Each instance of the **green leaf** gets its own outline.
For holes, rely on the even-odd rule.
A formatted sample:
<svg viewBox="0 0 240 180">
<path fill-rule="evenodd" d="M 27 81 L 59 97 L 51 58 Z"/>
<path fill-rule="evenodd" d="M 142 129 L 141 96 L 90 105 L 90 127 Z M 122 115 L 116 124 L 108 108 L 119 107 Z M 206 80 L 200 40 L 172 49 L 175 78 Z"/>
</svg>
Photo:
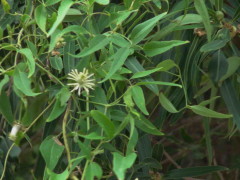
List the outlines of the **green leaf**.
<svg viewBox="0 0 240 180">
<path fill-rule="evenodd" d="M 118 34 L 112 34 L 114 35 L 110 36 L 111 40 L 111 42 L 115 44 L 120 47 L 129 47 L 131 45 L 129 41 L 128 41 L 122 36 Z"/>
<path fill-rule="evenodd" d="M 101 179 L 103 173 L 102 170 L 101 165 L 100 167 L 97 163 L 93 162 L 90 162 L 90 163 L 87 168 L 86 171 L 86 180 L 94 180 L 95 178 L 96 177 L 98 178 L 96 179 Z"/>
<path fill-rule="evenodd" d="M 61 71 L 63 68 L 62 58 L 58 56 L 54 56 L 49 58 L 51 67 L 59 71 Z"/>
<path fill-rule="evenodd" d="M 165 52 L 169 50 L 174 47 L 188 43 L 190 42 L 188 41 L 182 41 L 176 40 L 173 40 L 169 41 L 152 41 L 148 43 L 145 44 L 143 48 L 144 51 L 146 55 L 151 57 Z"/>
<path fill-rule="evenodd" d="M 60 101 L 60 105 L 62 106 L 65 106 L 67 102 L 71 96 L 71 92 L 67 89 L 69 88 L 63 87 L 57 95 L 56 94 L 57 99 L 61 100 Z"/>
<path fill-rule="evenodd" d="M 231 115 L 219 113 L 215 111 L 212 110 L 200 105 L 195 105 L 193 106 L 192 106 L 187 107 L 193 111 L 193 112 L 197 114 L 205 117 L 216 118 L 230 118 L 233 116 Z"/>
<path fill-rule="evenodd" d="M 61 156 L 64 150 L 64 146 L 59 144 L 57 139 L 53 137 L 48 137 L 41 143 L 40 147 L 40 151 L 46 163 L 47 167 L 51 170 L 53 170 L 57 164 L 59 159 Z"/>
<path fill-rule="evenodd" d="M 219 40 L 214 40 L 210 42 L 207 42 L 209 43 L 203 45 L 200 49 L 201 52 L 208 52 L 217 50 L 223 48 L 227 43 L 227 41 L 223 39 L 217 39 Z"/>
<path fill-rule="evenodd" d="M 131 88 L 132 92 L 133 99 L 138 108 L 146 115 L 150 115 L 149 114 L 146 108 L 145 100 L 143 91 L 141 87 L 139 86 L 134 86 Z"/>
<path fill-rule="evenodd" d="M 133 11 L 125 10 L 127 11 L 120 11 L 111 13 L 110 16 L 111 23 L 114 24 L 119 25 L 127 19 Z"/>
<path fill-rule="evenodd" d="M 140 115 L 140 121 L 139 119 L 135 119 L 135 123 L 138 128 L 147 133 L 150 134 L 158 136 L 160 136 L 164 135 L 161 131 L 156 128 L 149 120 L 144 117 Z"/>
<path fill-rule="evenodd" d="M 44 5 L 40 4 L 42 5 L 37 6 L 35 10 L 35 19 L 37 24 L 41 30 L 45 33 L 46 33 L 46 29 L 47 15 L 47 11 Z"/>
<path fill-rule="evenodd" d="M 95 0 L 95 2 L 101 5 L 107 5 L 111 2 L 108 0 Z"/>
<path fill-rule="evenodd" d="M 202 18 L 204 26 L 207 32 L 207 38 L 209 42 L 211 41 L 212 29 L 211 23 L 210 22 L 210 18 L 208 13 L 207 8 L 205 4 L 205 1 L 203 0 L 195 0 L 194 2 L 194 6 L 198 13 Z"/>
<path fill-rule="evenodd" d="M 46 6 L 50 6 L 55 4 L 61 1 L 62 0 L 47 0 L 45 4 Z"/>
<path fill-rule="evenodd" d="M 14 85 L 18 90 L 27 96 L 36 96 L 40 94 L 41 93 L 34 93 L 31 88 L 31 82 L 29 78 L 28 78 L 26 73 L 25 72 L 21 72 L 19 69 L 15 69 L 13 77 Z"/>
<path fill-rule="evenodd" d="M 59 99 L 58 98 L 54 104 L 53 108 L 49 116 L 46 120 L 46 122 L 50 122 L 54 120 L 60 116 L 65 110 L 66 109 L 66 105 L 62 106 L 61 107 L 61 103 Z"/>
<path fill-rule="evenodd" d="M 221 50 L 219 50 L 213 54 L 212 59 L 209 64 L 209 70 L 210 76 L 213 81 L 213 82 L 217 83 L 226 73 L 228 68 L 228 63 L 226 58 L 224 54 Z"/>
<path fill-rule="evenodd" d="M 207 100 L 200 102 L 199 105 L 204 106 L 205 106 L 213 102 L 221 96 L 215 96 L 217 97 L 213 97 Z"/>
<path fill-rule="evenodd" d="M 131 117 L 130 116 L 131 120 L 130 122 L 132 122 L 131 124 L 131 128 L 129 140 L 127 146 L 127 148 L 126 155 L 130 154 L 135 151 L 135 148 L 138 143 L 138 134 L 137 130 L 134 126 L 134 119 Z"/>
<path fill-rule="evenodd" d="M 230 57 L 227 59 L 228 65 L 227 71 L 224 76 L 221 77 L 220 81 L 224 81 L 226 79 L 230 77 L 239 69 L 240 65 L 240 57 L 234 56 L 232 57 Z"/>
<path fill-rule="evenodd" d="M 129 122 L 129 116 L 128 116 L 126 117 L 125 117 L 121 124 L 117 127 L 115 132 L 114 136 L 116 136 L 120 133 L 121 133 L 122 130 L 126 127 Z"/>
<path fill-rule="evenodd" d="M 86 56 L 91 54 L 101 49 L 107 45 L 108 43 L 109 45 L 109 38 L 107 36 L 103 35 L 98 35 L 94 37 L 89 43 L 89 47 L 83 49 L 80 53 L 76 55 L 72 55 L 73 57 L 77 57 L 77 58 Z"/>
<path fill-rule="evenodd" d="M 175 113 L 179 112 L 170 101 L 163 93 L 160 93 L 159 98 L 160 103 L 167 111 L 171 113 Z"/>
<path fill-rule="evenodd" d="M 130 39 L 132 40 L 134 44 L 137 44 L 138 43 L 146 37 L 152 30 L 158 21 L 163 18 L 166 14 L 167 13 L 163 13 L 150 19 L 142 23 L 137 25 L 132 31 L 129 38 Z"/>
<path fill-rule="evenodd" d="M 68 74 L 73 68 L 74 70 L 75 64 L 75 58 L 70 55 L 70 54 L 74 54 L 76 50 L 75 45 L 75 40 L 73 40 L 70 38 L 65 38 L 65 42 L 66 42 L 65 46 L 63 48 L 63 62 L 64 70 L 65 74 Z"/>
<path fill-rule="evenodd" d="M 68 171 L 68 169 L 67 169 L 61 173 L 59 174 L 57 174 L 53 172 L 49 169 L 47 169 L 47 172 L 49 176 L 49 180 L 66 180 L 69 176 L 70 173 Z"/>
<path fill-rule="evenodd" d="M 120 154 L 116 152 L 114 153 L 113 154 L 113 170 L 116 175 L 117 176 L 119 180 L 124 180 L 125 178 L 125 174 L 126 170 L 132 166 L 136 159 L 137 155 L 134 153 L 129 154 L 125 157 Z"/>
<path fill-rule="evenodd" d="M 134 105 L 132 98 L 132 92 L 133 91 L 129 90 L 124 94 L 123 98 L 124 102 L 127 106 L 127 107 L 132 108 Z"/>
<path fill-rule="evenodd" d="M 0 94 L 0 114 L 4 115 L 3 116 L 9 124 L 13 124 L 14 120 L 13 114 L 9 98 L 5 92 L 6 91 L 2 91 Z"/>
<path fill-rule="evenodd" d="M 177 21 L 181 22 L 178 24 L 182 26 L 184 25 L 189 24 L 197 24 L 202 23 L 202 17 L 200 15 L 196 14 L 185 14 L 183 15 L 178 17 L 173 21 Z"/>
<path fill-rule="evenodd" d="M 101 83 L 107 80 L 113 76 L 115 72 L 116 72 L 122 67 L 124 63 L 127 58 L 133 51 L 131 48 L 127 47 L 125 47 L 118 49 L 118 50 L 114 56 L 113 59 L 114 57 L 112 64 L 108 73 L 105 78 L 101 81 L 99 82 Z"/>
<path fill-rule="evenodd" d="M 30 41 L 25 41 L 27 45 L 27 46 L 31 51 L 33 55 L 33 57 L 37 57 L 38 55 L 38 51 L 35 45 L 35 44 Z"/>
<path fill-rule="evenodd" d="M 186 177 L 194 177 L 203 175 L 211 173 L 218 171 L 220 171 L 229 170 L 225 167 L 219 166 L 198 166 L 200 167 L 195 167 L 179 169 L 175 169 L 168 172 L 165 177 L 167 179 L 178 179 Z"/>
<path fill-rule="evenodd" d="M 43 93 L 33 98 L 28 98 L 26 109 L 27 109 L 21 118 L 21 123 L 22 125 L 27 127 L 37 118 L 39 118 L 38 123 L 40 124 L 45 123 L 45 117 L 38 117 L 38 116 L 41 112 L 42 114 L 43 108 L 44 110 L 47 104 L 48 98 L 47 93 Z"/>
<path fill-rule="evenodd" d="M 67 13 L 66 15 L 69 16 L 78 16 L 82 15 L 81 11 L 77 9 L 71 8 L 70 8 Z"/>
<path fill-rule="evenodd" d="M 78 134 L 79 136 L 85 138 L 85 139 L 96 140 L 100 140 L 106 138 L 102 136 L 101 136 L 95 132 L 92 132 L 86 135 Z"/>
<path fill-rule="evenodd" d="M 129 70 L 130 69 L 133 73 L 141 72 L 139 71 L 145 71 L 145 69 L 143 67 L 138 61 L 135 57 L 130 57 L 126 60 L 125 64 Z M 157 85 L 153 84 L 147 84 L 146 87 L 148 88 L 157 95 L 159 91 L 159 89 Z M 142 80 L 140 81 L 145 82 L 150 82 L 155 81 L 150 77 L 145 77 L 140 79 Z"/>
<path fill-rule="evenodd" d="M 161 71 L 167 71 L 175 67 L 179 67 L 177 65 L 173 60 L 169 59 L 167 60 L 165 60 L 159 63 L 159 64 L 156 66 L 160 68 L 161 67 L 162 68 Z"/>
<path fill-rule="evenodd" d="M 94 105 L 97 109 L 98 110 L 104 113 L 106 109 L 105 110 L 105 106 L 101 105 L 100 104 L 106 104 L 107 105 L 108 103 L 106 95 L 104 90 L 102 89 L 104 88 L 96 87 L 92 94 L 94 96 L 91 99 L 91 101 L 97 103 L 101 103 L 99 104 L 97 104 Z"/>
<path fill-rule="evenodd" d="M 49 31 L 47 35 L 48 37 L 56 30 L 58 26 L 62 21 L 67 13 L 69 9 L 74 3 L 72 0 L 66 0 L 62 1 L 59 7 L 58 11 L 58 15 L 56 20 Z"/>
<path fill-rule="evenodd" d="M 178 84 L 174 83 L 167 82 L 157 81 L 150 81 L 146 82 L 140 82 L 135 84 L 138 85 L 144 85 L 153 84 L 160 85 L 169 86 L 173 86 L 177 87 L 182 88 L 182 86 Z"/>
<path fill-rule="evenodd" d="M 52 35 L 51 38 L 49 46 L 49 52 L 51 52 L 54 48 L 59 38 L 68 33 L 72 32 L 78 35 L 82 34 L 86 34 L 88 33 L 86 29 L 81 26 L 77 25 L 71 25 L 69 26 L 62 30 L 62 31 L 57 29 Z"/>
<path fill-rule="evenodd" d="M 22 54 L 26 57 L 27 61 L 27 64 L 29 69 L 29 73 L 28 78 L 32 76 L 34 74 L 35 70 L 35 60 L 31 51 L 29 48 L 23 48 L 25 49 L 20 49 L 18 52 Z"/>
<path fill-rule="evenodd" d="M 0 26 L 0 39 L 4 38 L 3 37 L 3 30 Z"/>
<path fill-rule="evenodd" d="M 221 95 L 223 98 L 228 110 L 232 115 L 233 113 L 233 121 L 237 126 L 239 130 L 240 128 L 240 110 L 239 112 L 240 102 L 238 98 L 237 98 L 238 96 L 236 90 L 233 85 L 230 79 L 226 79 L 228 80 L 225 80 L 220 88 Z"/>
<path fill-rule="evenodd" d="M 144 77 L 156 72 L 162 69 L 162 67 L 158 68 L 155 68 L 151 70 L 137 72 L 130 78 L 133 79 Z"/>
<path fill-rule="evenodd" d="M 8 2 L 6 1 L 8 0 L 1 0 L 1 4 L 4 6 L 2 6 L 5 13 L 9 13 L 9 12 L 11 8 Z"/>
<path fill-rule="evenodd" d="M 67 103 L 66 105 L 66 103 L 70 97 L 71 95 L 71 94 L 67 88 L 63 87 L 56 96 L 56 102 L 55 102 L 52 110 L 49 116 L 46 121 L 46 122 L 50 122 L 56 119 L 57 118 L 65 111 Z"/>
<path fill-rule="evenodd" d="M 9 81 L 9 76 L 5 74 L 4 77 L 0 82 L 0 94 L 1 96 L 1 92 L 5 84 L 6 85 Z"/>
<path fill-rule="evenodd" d="M 91 115 L 96 122 L 101 126 L 107 135 L 110 139 L 114 137 L 115 129 L 115 127 L 111 120 L 109 118 L 99 111 L 96 110 L 92 110 L 91 113 Z"/>
</svg>

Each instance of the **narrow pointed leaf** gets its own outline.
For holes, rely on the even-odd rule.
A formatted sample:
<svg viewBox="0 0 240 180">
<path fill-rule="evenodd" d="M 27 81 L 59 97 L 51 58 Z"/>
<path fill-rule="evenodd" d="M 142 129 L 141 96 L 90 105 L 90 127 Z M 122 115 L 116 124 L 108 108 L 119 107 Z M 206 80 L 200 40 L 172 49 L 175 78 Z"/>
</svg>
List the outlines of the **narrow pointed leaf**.
<svg viewBox="0 0 240 180">
<path fill-rule="evenodd" d="M 240 103 L 239 99 L 235 97 L 238 97 L 236 90 L 233 85 L 230 79 L 226 79 L 228 80 L 225 80 L 220 88 L 221 95 L 223 98 L 229 112 L 229 113 L 233 114 L 233 120 L 236 125 L 237 125 L 238 129 L 240 129 L 240 110 L 239 112 Z"/>
<path fill-rule="evenodd" d="M 18 52 L 22 54 L 26 57 L 27 61 L 28 69 L 29 67 L 29 72 L 28 77 L 30 77 L 34 74 L 35 70 L 35 60 L 31 51 L 29 48 L 23 48 L 25 49 L 20 49 Z"/>
<path fill-rule="evenodd" d="M 41 4 L 42 5 L 37 6 L 35 10 L 35 19 L 37 24 L 41 30 L 45 33 L 46 33 L 46 29 L 47 15 L 47 11 L 45 6 Z"/>
<path fill-rule="evenodd" d="M 55 4 L 61 1 L 62 0 L 47 0 L 45 4 L 46 6 L 50 6 Z"/>
<path fill-rule="evenodd" d="M 46 122 L 50 122 L 54 120 L 60 116 L 65 110 L 66 108 L 66 104 L 62 106 L 61 107 L 61 103 L 59 99 L 58 98 L 54 104 L 53 108 L 49 116 L 46 120 Z"/>
<path fill-rule="evenodd" d="M 157 81 L 149 81 L 145 82 L 140 82 L 135 85 L 144 85 L 153 84 L 158 85 L 171 86 L 175 86 L 181 88 L 182 88 L 182 86 L 178 84 L 174 83 L 167 82 Z"/>
<path fill-rule="evenodd" d="M 67 13 L 69 9 L 74 3 L 72 0 L 66 0 L 62 1 L 59 7 L 58 11 L 58 15 L 56 20 L 52 26 L 48 33 L 48 37 L 56 30 L 58 26 L 62 21 Z"/>
<path fill-rule="evenodd" d="M 145 71 L 145 69 L 143 67 L 138 61 L 135 57 L 130 57 L 126 60 L 125 64 L 129 70 L 130 69 L 133 73 L 142 72 L 140 71 Z M 159 90 L 158 86 L 154 84 L 147 84 L 146 87 L 148 88 L 157 95 Z M 153 82 L 154 80 L 150 77 L 143 77 L 142 79 L 141 77 L 141 82 Z"/>
<path fill-rule="evenodd" d="M 131 88 L 132 92 L 133 99 L 137 107 L 146 115 L 148 115 L 149 114 L 146 108 L 145 100 L 143 91 L 141 87 L 139 86 L 134 86 Z"/>
<path fill-rule="evenodd" d="M 148 43 L 145 44 L 143 48 L 144 51 L 146 55 L 151 57 L 165 52 L 169 50 L 174 47 L 188 43 L 190 42 L 188 41 L 172 40 L 170 41 L 152 41 Z"/>
<path fill-rule="evenodd" d="M 1 96 L 1 92 L 5 84 L 6 85 L 9 81 L 9 79 L 8 75 L 5 74 L 4 77 L 0 82 L 0 94 Z"/>
<path fill-rule="evenodd" d="M 206 5 L 204 0 L 194 0 L 194 6 L 196 9 L 198 13 L 202 18 L 204 26 L 207 32 L 207 37 L 209 42 L 211 41 L 212 29 L 211 22 L 210 24 L 210 19 Z"/>
<path fill-rule="evenodd" d="M 83 49 L 80 53 L 76 55 L 71 55 L 74 57 L 83 57 L 91 54 L 101 49 L 107 45 L 108 43 L 109 45 L 109 38 L 107 36 L 103 35 L 99 35 L 95 36 L 91 41 L 90 40 L 89 47 Z"/>
<path fill-rule="evenodd" d="M 107 80 L 113 76 L 115 72 L 117 72 L 123 65 L 128 56 L 132 53 L 132 49 L 131 49 L 128 47 L 123 47 L 118 50 L 114 56 L 114 58 L 112 64 L 108 73 L 104 79 L 99 83 L 101 83 Z"/>
<path fill-rule="evenodd" d="M 132 79 L 134 79 L 144 77 L 156 72 L 162 69 L 162 67 L 158 68 L 155 68 L 151 70 L 143 71 L 138 72 L 134 74 L 131 78 Z"/>
<path fill-rule="evenodd" d="M 110 1 L 111 0 L 95 0 L 95 2 L 101 5 L 108 5 Z"/>
<path fill-rule="evenodd" d="M 178 112 L 174 106 L 166 96 L 162 93 L 160 93 L 159 98 L 160 104 L 169 112 L 173 113 L 177 113 Z"/>
<path fill-rule="evenodd" d="M 0 114 L 2 114 L 5 119 L 6 119 L 9 124 L 12 124 L 14 121 L 14 119 L 11 106 L 9 98 L 5 92 L 6 91 L 2 91 L 0 95 Z"/>
<path fill-rule="evenodd" d="M 197 105 L 193 105 L 195 106 L 189 106 L 188 108 L 192 110 L 193 112 L 197 114 L 205 117 L 216 118 L 231 118 L 232 116 L 233 115 L 219 113 L 219 112 L 214 111 L 203 106 Z"/>
<path fill-rule="evenodd" d="M 165 177 L 167 179 L 180 179 L 186 177 L 194 177 L 203 175 L 212 173 L 217 171 L 221 171 L 228 170 L 226 167 L 220 166 L 198 166 L 200 167 L 195 167 L 179 169 L 175 169 L 168 172 Z"/>
<path fill-rule="evenodd" d="M 31 88 L 31 82 L 29 78 L 28 78 L 26 73 L 24 72 L 22 72 L 17 69 L 16 69 L 13 76 L 14 84 L 15 87 L 20 91 L 27 96 L 36 96 L 40 94 L 41 93 L 34 93 Z"/>
<path fill-rule="evenodd" d="M 152 30 L 158 21 L 163 18 L 166 14 L 167 13 L 163 13 L 146 21 L 142 23 L 137 25 L 132 31 L 129 38 L 132 40 L 134 44 L 137 44 L 138 43 L 146 37 Z"/>
<path fill-rule="evenodd" d="M 91 113 L 91 115 L 95 121 L 99 124 L 99 127 L 100 125 L 108 136 L 110 138 L 114 137 L 115 130 L 115 126 L 114 125 L 109 118 L 99 111 L 95 110 L 92 110 Z"/>
</svg>

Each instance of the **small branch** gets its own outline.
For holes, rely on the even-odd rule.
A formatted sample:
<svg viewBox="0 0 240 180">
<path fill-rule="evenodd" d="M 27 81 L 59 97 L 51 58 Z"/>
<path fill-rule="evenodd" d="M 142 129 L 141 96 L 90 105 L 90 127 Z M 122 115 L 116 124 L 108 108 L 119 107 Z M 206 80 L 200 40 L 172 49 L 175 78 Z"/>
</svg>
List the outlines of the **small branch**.
<svg viewBox="0 0 240 180">
<path fill-rule="evenodd" d="M 169 161 L 178 169 L 182 168 L 181 167 L 181 166 L 176 163 L 169 154 L 165 151 L 163 151 L 164 154 Z"/>
<path fill-rule="evenodd" d="M 64 145 L 66 149 L 66 152 L 68 161 L 69 165 L 68 163 L 68 167 L 70 170 L 72 166 L 71 159 L 70 151 L 67 138 L 67 134 L 66 130 L 67 122 L 68 117 L 71 105 L 71 101 L 69 101 L 68 104 L 65 114 L 63 119 L 62 128 L 63 135 Z"/>
<path fill-rule="evenodd" d="M 4 165 L 2 173 L 0 180 L 3 180 L 5 174 L 7 163 L 8 158 L 11 151 L 14 146 L 14 142 L 10 147 L 7 153 L 5 158 Z"/>
<path fill-rule="evenodd" d="M 221 172 L 219 171 L 217 171 L 218 177 L 219 175 L 220 180 L 224 180 L 224 178 Z M 214 157 L 213 161 L 214 165 L 218 165 L 216 159 Z"/>
<path fill-rule="evenodd" d="M 163 151 L 163 153 L 166 157 L 177 169 L 181 169 L 181 166 L 176 163 L 176 161 L 174 161 L 172 157 L 165 151 Z M 182 179 L 187 180 L 200 180 L 202 179 L 190 178 L 192 177 L 187 177 Z"/>
<path fill-rule="evenodd" d="M 37 121 L 51 106 L 55 100 L 54 98 L 47 107 L 38 115 L 28 127 L 28 129 L 27 127 L 23 133 L 26 134 L 27 132 Z"/>
</svg>

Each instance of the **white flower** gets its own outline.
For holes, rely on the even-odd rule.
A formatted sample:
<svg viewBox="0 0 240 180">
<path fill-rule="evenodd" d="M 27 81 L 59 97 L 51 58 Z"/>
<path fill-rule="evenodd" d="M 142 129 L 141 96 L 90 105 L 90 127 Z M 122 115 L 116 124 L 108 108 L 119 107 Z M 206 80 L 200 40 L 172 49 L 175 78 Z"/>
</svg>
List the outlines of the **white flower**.
<svg viewBox="0 0 240 180">
<path fill-rule="evenodd" d="M 89 89 L 94 89 L 92 88 L 96 85 L 93 83 L 95 80 L 94 78 L 90 78 L 95 74 L 89 74 L 87 69 L 85 68 L 84 67 L 83 72 L 78 72 L 78 70 L 77 69 L 73 69 L 69 74 L 68 72 L 68 79 L 75 81 L 74 83 L 70 83 L 66 85 L 73 86 L 74 86 L 73 90 L 71 92 L 78 90 L 78 95 L 80 96 L 82 88 L 83 89 L 86 91 L 87 95 L 89 95 Z"/>
</svg>

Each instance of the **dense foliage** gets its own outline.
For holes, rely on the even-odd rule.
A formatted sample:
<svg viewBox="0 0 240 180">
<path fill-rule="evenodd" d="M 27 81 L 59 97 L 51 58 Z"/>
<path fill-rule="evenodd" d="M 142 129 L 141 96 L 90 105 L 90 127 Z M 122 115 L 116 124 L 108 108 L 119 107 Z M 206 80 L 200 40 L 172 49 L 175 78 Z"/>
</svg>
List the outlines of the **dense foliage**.
<svg viewBox="0 0 240 180">
<path fill-rule="evenodd" d="M 239 100 L 240 67 L 239 32 L 240 2 L 236 0 L 227 1 L 219 0 L 110 0 L 1 0 L 0 13 L 0 119 L 0 168 L 1 180 L 42 179 L 58 180 L 73 179 L 91 180 L 96 179 L 129 179 L 186 179 L 194 177 L 221 180 L 239 178 L 240 157 L 238 151 L 240 121 Z"/>
</svg>

